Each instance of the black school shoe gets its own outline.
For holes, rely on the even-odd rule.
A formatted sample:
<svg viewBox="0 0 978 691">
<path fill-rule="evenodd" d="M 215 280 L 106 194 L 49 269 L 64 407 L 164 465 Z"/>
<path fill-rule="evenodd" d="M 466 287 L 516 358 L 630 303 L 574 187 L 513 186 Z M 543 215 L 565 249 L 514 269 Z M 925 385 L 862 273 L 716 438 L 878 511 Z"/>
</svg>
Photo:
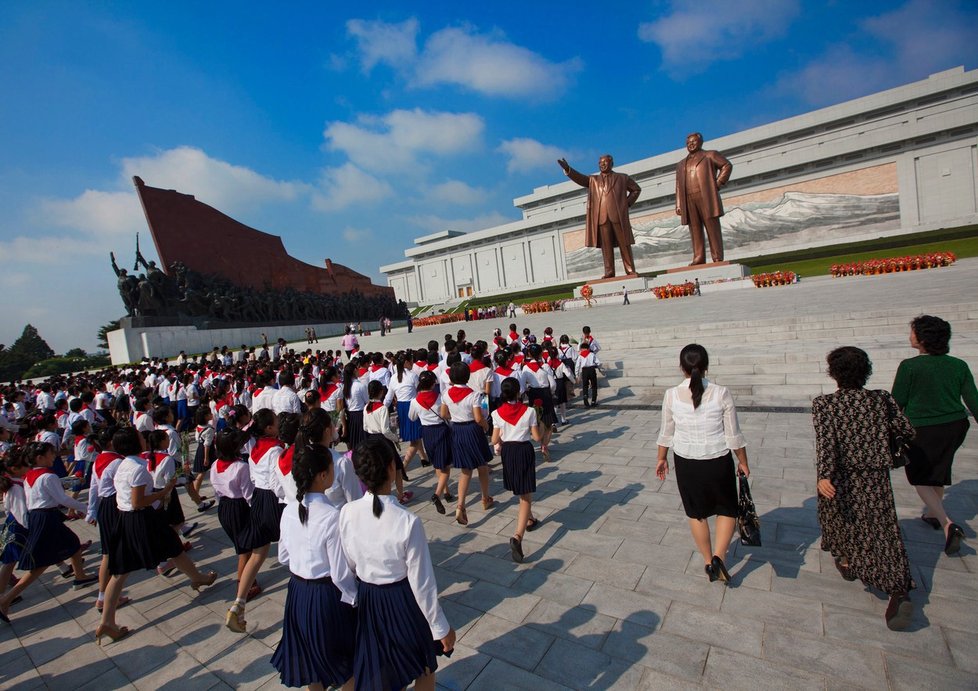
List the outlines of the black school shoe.
<svg viewBox="0 0 978 691">
<path fill-rule="evenodd" d="M 437 495 L 432 495 L 431 500 L 432 504 L 434 505 L 435 509 L 439 514 L 444 515 L 446 512 L 445 506 L 441 500 Z"/>
<path fill-rule="evenodd" d="M 524 559 L 524 556 L 521 543 L 522 542 L 515 537 L 511 537 L 509 541 L 510 548 L 513 561 L 517 563 L 523 563 Z"/>
<path fill-rule="evenodd" d="M 891 596 L 888 603 L 885 613 L 885 619 L 887 627 L 891 630 L 898 631 L 905 630 L 909 625 L 913 614 L 914 608 L 910 599 L 906 593 L 900 593 Z"/>
<path fill-rule="evenodd" d="M 946 555 L 950 556 L 959 552 L 961 541 L 964 536 L 964 532 L 957 524 L 951 523 L 948 530 L 945 547 L 944 551 Z"/>
</svg>

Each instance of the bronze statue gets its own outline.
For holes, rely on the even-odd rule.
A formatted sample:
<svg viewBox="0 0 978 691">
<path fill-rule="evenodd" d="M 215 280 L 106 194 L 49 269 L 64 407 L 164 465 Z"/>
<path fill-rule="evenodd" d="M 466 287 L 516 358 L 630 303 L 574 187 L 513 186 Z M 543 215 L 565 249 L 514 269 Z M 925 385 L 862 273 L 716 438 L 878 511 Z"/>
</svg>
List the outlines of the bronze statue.
<svg viewBox="0 0 978 691">
<path fill-rule="evenodd" d="M 599 158 L 599 174 L 586 176 L 571 168 L 565 159 L 559 159 L 558 163 L 569 178 L 581 186 L 588 188 L 588 198 L 586 218 L 585 246 L 601 248 L 604 266 L 604 278 L 615 277 L 614 246 L 619 247 L 625 273 L 629 275 L 636 275 L 631 247 L 635 242 L 630 223 L 629 210 L 642 192 L 639 186 L 629 175 L 613 172 L 613 157 L 606 153 Z"/>
<path fill-rule="evenodd" d="M 699 133 L 692 133 L 686 137 L 686 147 L 689 152 L 688 156 L 678 163 L 676 169 L 676 212 L 681 218 L 681 224 L 689 226 L 693 249 L 693 260 L 690 265 L 705 264 L 704 225 L 709 241 L 711 256 L 714 262 L 723 262 L 724 255 L 719 217 L 725 215 L 718 190 L 726 184 L 732 171 L 732 164 L 718 152 L 702 150 L 703 136 Z"/>
</svg>

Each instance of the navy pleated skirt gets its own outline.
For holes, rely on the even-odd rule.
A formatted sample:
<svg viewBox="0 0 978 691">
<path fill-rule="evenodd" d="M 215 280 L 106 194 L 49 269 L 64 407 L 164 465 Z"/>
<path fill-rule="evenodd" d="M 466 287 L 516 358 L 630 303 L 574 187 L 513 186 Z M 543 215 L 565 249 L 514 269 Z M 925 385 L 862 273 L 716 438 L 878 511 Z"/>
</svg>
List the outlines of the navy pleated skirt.
<svg viewBox="0 0 978 691">
<path fill-rule="evenodd" d="M 412 442 L 422 438 L 422 426 L 420 420 L 411 420 L 409 416 L 410 401 L 399 401 L 397 404 L 399 436 L 402 441 L 407 442 Z"/>
<path fill-rule="evenodd" d="M 503 469 L 503 483 L 506 490 L 518 495 L 528 494 L 536 491 L 535 450 L 531 442 L 504 442 L 501 446 L 501 457 Z"/>
<path fill-rule="evenodd" d="M 163 516 L 164 521 L 171 526 L 179 526 L 185 522 L 185 517 L 176 488 L 174 487 L 168 500 L 167 504 L 159 509 Z"/>
<path fill-rule="evenodd" d="M 109 555 L 112 547 L 118 536 L 120 516 L 117 506 L 117 499 L 114 493 L 108 496 L 100 497 L 96 515 L 100 539 L 100 549 L 103 556 Z"/>
<path fill-rule="evenodd" d="M 28 530 L 19 524 L 11 513 L 8 513 L 0 533 L 0 546 L 2 546 L 2 551 L 0 551 L 0 564 L 17 564 L 22 558 L 28 535 Z"/>
<path fill-rule="evenodd" d="M 390 451 L 394 454 L 395 460 L 395 466 L 398 471 L 404 470 L 403 459 L 396 446 L 386 435 L 378 433 L 364 433 L 363 440 L 365 441 L 369 439 L 379 439 L 389 447 Z"/>
<path fill-rule="evenodd" d="M 193 474 L 197 475 L 206 472 L 208 469 L 204 464 L 205 451 L 208 447 L 204 444 L 198 443 L 195 453 L 192 469 Z M 215 457 L 215 452 L 214 445 L 211 443 L 209 457 L 213 463 Z"/>
<path fill-rule="evenodd" d="M 451 436 L 452 460 L 454 467 L 461 469 L 474 469 L 487 464 L 492 457 L 492 452 L 488 444 L 485 434 L 480 425 L 473 421 L 464 423 L 451 422 Z"/>
<path fill-rule="evenodd" d="M 264 546 L 279 540 L 280 534 L 280 524 L 281 516 L 284 510 L 284 504 L 280 503 L 277 496 L 272 490 L 256 488 L 252 496 L 250 518 L 251 525 L 252 549 Z"/>
<path fill-rule="evenodd" d="M 329 578 L 307 580 L 293 574 L 288 585 L 281 639 L 270 662 L 279 672 L 282 684 L 289 687 L 303 687 L 319 682 L 325 687 L 339 687 L 353 675 L 354 643 L 356 632 L 356 615 L 354 609 L 341 601 L 341 593 Z"/>
<path fill-rule="evenodd" d="M 363 420 L 363 410 L 355 411 L 347 410 L 346 431 L 346 441 L 348 449 L 352 451 L 364 440 Z"/>
<path fill-rule="evenodd" d="M 421 435 L 426 453 L 433 466 L 438 470 L 446 472 L 452 465 L 452 453 L 451 432 L 447 424 L 421 426 Z"/>
<path fill-rule="evenodd" d="M 57 507 L 48 509 L 33 509 L 28 512 L 28 527 L 27 536 L 18 565 L 18 569 L 26 571 L 49 566 L 65 560 L 75 554 L 80 549 L 80 541 L 73 531 L 64 525 L 65 517 Z"/>
<path fill-rule="evenodd" d="M 405 579 L 391 584 L 376 585 L 360 581 L 358 589 L 357 624 L 354 665 L 357 691 L 392 691 L 402 689 L 418 678 L 437 669 L 435 646 L 429 625 L 418 605 L 407 579 Z"/>
<path fill-rule="evenodd" d="M 167 524 L 162 512 L 152 507 L 134 511 L 119 511 L 119 521 L 117 538 L 109 551 L 109 570 L 112 575 L 120 575 L 143 569 L 154 569 L 162 562 L 182 554 L 183 550 L 182 543 L 173 529 Z"/>
<path fill-rule="evenodd" d="M 526 391 L 526 395 L 530 405 L 535 405 L 535 401 L 541 401 L 542 414 L 538 422 L 544 430 L 557 422 L 554 406 L 553 397 L 549 387 L 529 387 Z"/>
<path fill-rule="evenodd" d="M 246 499 L 242 498 L 235 498 L 221 497 L 218 506 L 218 520 L 234 546 L 236 555 L 245 554 L 253 550 L 251 532 L 251 509 Z"/>
</svg>

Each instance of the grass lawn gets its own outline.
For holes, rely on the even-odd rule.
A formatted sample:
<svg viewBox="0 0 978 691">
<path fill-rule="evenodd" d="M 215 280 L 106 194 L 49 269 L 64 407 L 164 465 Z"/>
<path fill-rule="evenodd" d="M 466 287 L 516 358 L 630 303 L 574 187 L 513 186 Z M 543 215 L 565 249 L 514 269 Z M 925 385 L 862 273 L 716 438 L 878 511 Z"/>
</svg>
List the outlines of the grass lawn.
<svg viewBox="0 0 978 691">
<path fill-rule="evenodd" d="M 893 247 L 859 252 L 849 252 L 811 259 L 789 259 L 775 263 L 751 265 L 751 272 L 755 274 L 779 270 L 796 272 L 802 277 L 828 274 L 831 264 L 848 263 L 872 259 L 923 254 L 940 251 L 951 251 L 959 258 L 978 256 L 978 236 Z"/>
</svg>

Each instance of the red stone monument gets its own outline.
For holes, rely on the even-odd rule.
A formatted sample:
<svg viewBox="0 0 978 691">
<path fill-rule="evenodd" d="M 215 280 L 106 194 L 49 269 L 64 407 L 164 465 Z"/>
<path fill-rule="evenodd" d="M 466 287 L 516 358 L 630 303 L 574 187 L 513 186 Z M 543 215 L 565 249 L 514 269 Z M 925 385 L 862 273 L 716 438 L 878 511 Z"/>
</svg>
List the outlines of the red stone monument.
<svg viewBox="0 0 978 691">
<path fill-rule="evenodd" d="M 181 262 L 188 268 L 201 274 L 219 276 L 239 286 L 260 289 L 284 290 L 290 288 L 303 292 L 338 294 L 356 291 L 363 295 L 393 296 L 393 288 L 374 285 L 367 276 L 325 258 L 325 268 L 316 267 L 294 258 L 287 253 L 280 237 L 254 229 L 235 220 L 188 194 L 148 186 L 137 175 L 133 178 L 164 273 L 173 262 Z"/>
</svg>

